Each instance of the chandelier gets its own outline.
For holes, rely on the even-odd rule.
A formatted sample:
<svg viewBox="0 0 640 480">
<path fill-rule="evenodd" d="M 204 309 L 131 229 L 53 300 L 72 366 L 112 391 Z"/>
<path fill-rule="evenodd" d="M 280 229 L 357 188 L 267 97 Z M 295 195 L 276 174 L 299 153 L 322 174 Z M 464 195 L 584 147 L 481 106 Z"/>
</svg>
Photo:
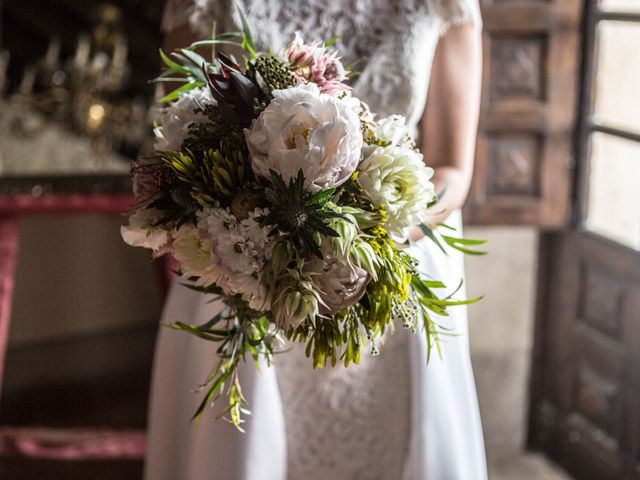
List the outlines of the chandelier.
<svg viewBox="0 0 640 480">
<path fill-rule="evenodd" d="M 24 69 L 21 80 L 12 93 L 7 91 L 7 76 L 10 60 L 10 52 L 0 52 L 0 132 L 4 121 L 4 131 L 10 130 L 12 137 L 30 137 L 38 135 L 44 125 L 53 122 L 89 140 L 91 145 L 92 159 L 97 165 L 114 151 L 124 152 L 132 156 L 145 149 L 150 141 L 149 98 L 142 96 L 132 96 L 126 91 L 131 70 L 128 60 L 128 42 L 122 28 L 120 9 L 107 4 L 99 8 L 96 25 L 91 32 L 79 34 L 73 55 L 63 59 L 61 41 L 56 36 L 49 41 L 45 54 L 40 60 Z"/>
</svg>

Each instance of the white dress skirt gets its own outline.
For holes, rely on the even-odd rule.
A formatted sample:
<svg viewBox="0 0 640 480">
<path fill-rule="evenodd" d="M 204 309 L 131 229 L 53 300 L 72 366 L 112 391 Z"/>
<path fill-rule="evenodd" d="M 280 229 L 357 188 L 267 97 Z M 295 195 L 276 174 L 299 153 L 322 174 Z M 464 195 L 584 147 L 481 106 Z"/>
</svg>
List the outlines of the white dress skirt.
<svg viewBox="0 0 640 480">
<path fill-rule="evenodd" d="M 189 421 L 201 398 L 194 390 L 208 374 L 216 359 L 214 345 L 185 333 L 164 328 L 159 331 L 151 389 L 147 460 L 145 474 L 146 480 L 243 480 L 386 479 L 482 480 L 487 478 L 481 425 L 469 353 L 466 307 L 455 307 L 442 322 L 457 335 L 442 338 L 442 356 L 433 355 L 427 365 L 424 335 L 398 329 L 380 346 L 381 354 L 375 357 L 365 355 L 360 365 L 312 370 L 310 362 L 300 348 L 277 358 L 275 367 L 265 367 L 259 374 L 251 363 L 243 366 L 242 379 L 252 413 L 242 434 L 227 422 L 214 420 L 206 412 L 199 427 Z M 173 285 L 162 319 L 163 323 L 181 321 L 204 322 L 216 314 L 220 306 L 177 282 Z M 411 253 L 420 260 L 420 271 L 456 286 L 463 272 L 462 256 L 453 251 L 446 256 L 425 238 L 411 248 Z M 457 223 L 460 214 L 454 214 L 448 223 Z"/>
<path fill-rule="evenodd" d="M 242 434 L 225 421 L 213 421 L 213 411 L 206 412 L 199 427 L 189 421 L 203 394 L 194 392 L 216 363 L 216 345 L 179 331 L 161 327 L 156 348 L 150 400 L 146 480 L 426 480 L 486 480 L 485 456 L 477 399 L 469 355 L 466 307 L 454 307 L 441 322 L 456 335 L 442 338 L 441 357 L 433 354 L 428 365 L 424 334 L 397 329 L 379 346 L 380 356 L 363 355 L 360 365 L 313 370 L 302 345 L 275 359 L 274 365 L 256 372 L 253 364 L 242 365 L 241 379 L 252 413 Z M 360 75 L 354 82 L 354 94 L 368 102 L 374 112 L 403 114 L 414 129 L 424 109 L 433 53 L 439 36 L 455 23 L 471 22 L 480 26 L 478 0 L 335 0 L 331 2 L 312 0 L 239 0 L 247 14 L 258 48 L 282 46 L 299 29 L 310 41 L 342 35 L 337 45 L 346 60 L 360 59 Z M 211 319 L 222 306 L 181 285 L 178 278 L 171 288 L 161 322 L 167 324 L 174 322 L 201 323 Z M 219 30 L 237 30 L 238 18 L 231 13 L 230 0 L 175 0 L 168 10 L 168 21 L 189 14 L 193 25 L 206 32 L 215 18 Z M 410 247 L 424 275 L 442 280 L 453 290 L 464 276 L 462 255 L 452 250 L 446 255 L 427 238 Z M 446 223 L 461 229 L 460 212 L 455 212 Z"/>
</svg>

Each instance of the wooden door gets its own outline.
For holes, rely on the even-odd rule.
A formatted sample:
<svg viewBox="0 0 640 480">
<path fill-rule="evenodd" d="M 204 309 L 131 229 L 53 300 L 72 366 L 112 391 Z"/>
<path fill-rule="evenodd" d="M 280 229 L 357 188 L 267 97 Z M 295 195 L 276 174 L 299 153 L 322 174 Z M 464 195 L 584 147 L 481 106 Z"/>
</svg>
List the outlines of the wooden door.
<svg viewBox="0 0 640 480">
<path fill-rule="evenodd" d="M 536 334 L 531 388 L 530 445 L 546 453 L 580 480 L 640 479 L 640 115 L 640 101 L 636 93 L 640 72 L 640 2 L 613 0 L 589 0 L 587 12 L 584 75 L 580 134 L 577 141 L 578 173 L 573 225 L 564 231 L 544 234 L 541 240 Z"/>
<path fill-rule="evenodd" d="M 465 222 L 471 224 L 532 224 L 544 227 L 565 226 L 568 216 L 569 198 L 573 164 L 571 150 L 576 113 L 576 95 L 578 80 L 580 34 L 579 30 L 583 0 L 481 0 L 484 23 L 484 64 L 483 95 L 475 174 L 465 212 Z"/>
</svg>

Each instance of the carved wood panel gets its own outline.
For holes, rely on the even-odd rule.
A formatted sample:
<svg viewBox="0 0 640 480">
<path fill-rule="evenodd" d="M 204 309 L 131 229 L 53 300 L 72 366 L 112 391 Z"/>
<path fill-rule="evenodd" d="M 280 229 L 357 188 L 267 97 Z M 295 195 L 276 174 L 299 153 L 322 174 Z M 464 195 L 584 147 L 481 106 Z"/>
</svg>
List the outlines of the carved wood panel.
<svg viewBox="0 0 640 480">
<path fill-rule="evenodd" d="M 547 453 L 571 472 L 576 478 L 593 480 L 640 479 L 640 254 L 595 235 L 579 231 L 567 232 L 543 235 L 541 246 L 541 268 L 539 274 L 539 293 L 530 414 L 530 445 Z"/>
<path fill-rule="evenodd" d="M 469 199 L 465 208 L 466 223 L 485 224 L 533 224 L 545 227 L 559 227 L 564 225 L 568 217 L 572 162 L 571 140 L 575 125 L 576 87 L 578 82 L 580 26 L 583 0 L 484 0 L 482 4 L 484 24 L 484 64 L 483 97 L 476 160 L 476 169 Z"/>
</svg>

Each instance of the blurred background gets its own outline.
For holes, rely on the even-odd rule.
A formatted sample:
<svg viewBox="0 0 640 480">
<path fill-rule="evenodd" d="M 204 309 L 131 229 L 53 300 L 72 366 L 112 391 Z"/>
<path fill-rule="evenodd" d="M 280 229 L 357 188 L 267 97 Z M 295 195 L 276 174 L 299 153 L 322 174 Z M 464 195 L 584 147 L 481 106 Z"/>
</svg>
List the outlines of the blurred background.
<svg viewBox="0 0 640 480">
<path fill-rule="evenodd" d="M 465 212 L 466 234 L 488 240 L 489 257 L 467 259 L 467 288 L 470 294 L 484 294 L 486 299 L 470 308 L 472 355 L 480 400 L 491 479 L 640 479 L 640 96 L 640 0 L 483 0 L 485 66 L 482 109 L 474 181 Z M 136 479 L 141 477 L 148 388 L 154 340 L 167 281 L 165 265 L 150 262 L 147 252 L 125 246 L 118 233 L 129 199 L 128 162 L 149 147 L 155 88 L 147 81 L 158 73 L 162 0 L 0 0 L 0 366 L 5 366 L 0 393 L 0 478 L 41 479 Z"/>
</svg>

